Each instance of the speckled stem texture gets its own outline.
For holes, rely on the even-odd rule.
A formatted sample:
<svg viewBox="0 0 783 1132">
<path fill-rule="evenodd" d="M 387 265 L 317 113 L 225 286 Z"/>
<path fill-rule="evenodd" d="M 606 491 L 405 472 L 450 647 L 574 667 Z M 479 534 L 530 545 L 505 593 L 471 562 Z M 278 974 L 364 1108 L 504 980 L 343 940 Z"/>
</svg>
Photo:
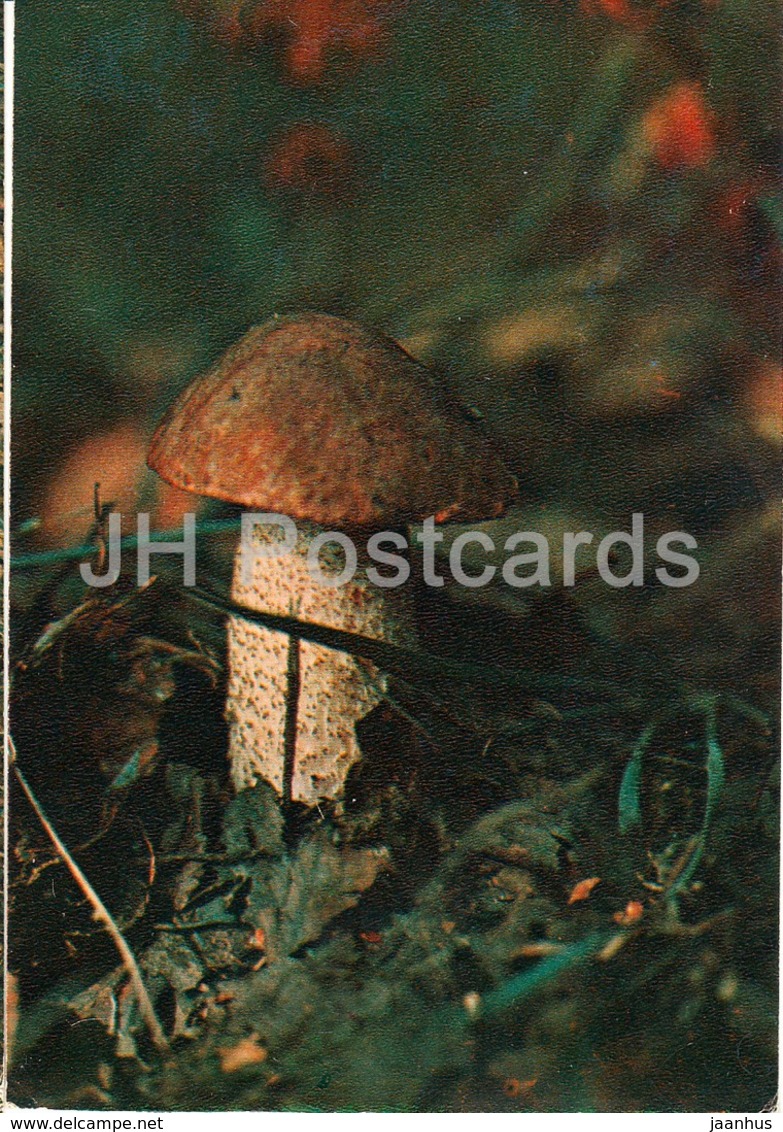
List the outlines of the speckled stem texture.
<svg viewBox="0 0 783 1132">
<path fill-rule="evenodd" d="M 320 528 L 300 522 L 296 546 L 287 554 L 268 556 L 281 537 L 280 527 L 257 526 L 244 552 L 251 567 L 243 578 L 241 548 L 237 551 L 232 592 L 235 601 L 257 611 L 283 615 L 407 646 L 416 642 L 410 583 L 394 588 L 381 588 L 370 583 L 364 570 L 370 564 L 357 541 L 358 567 L 352 580 L 343 585 L 328 587 L 313 579 L 307 564 L 308 547 Z M 301 640 L 291 798 L 307 805 L 341 797 L 348 770 L 361 756 L 354 726 L 382 701 L 386 679 L 371 662 Z M 240 791 L 262 778 L 284 794 L 287 713 L 291 710 L 289 687 L 289 636 L 233 616 L 228 621 L 229 670 L 227 716 L 230 728 L 229 756 L 234 787 Z M 338 577 L 345 563 L 340 549 L 329 543 L 322 548 L 319 559 L 324 577 Z"/>
</svg>

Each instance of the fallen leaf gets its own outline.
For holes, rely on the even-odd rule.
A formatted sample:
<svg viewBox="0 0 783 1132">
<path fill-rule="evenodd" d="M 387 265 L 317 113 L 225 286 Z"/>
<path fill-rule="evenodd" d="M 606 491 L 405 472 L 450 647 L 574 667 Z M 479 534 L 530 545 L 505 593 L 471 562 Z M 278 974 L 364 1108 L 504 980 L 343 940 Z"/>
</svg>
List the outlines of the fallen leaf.
<svg viewBox="0 0 783 1132">
<path fill-rule="evenodd" d="M 242 1039 L 234 1046 L 218 1048 L 217 1052 L 220 1061 L 222 1072 L 227 1073 L 232 1073 L 247 1067 L 263 1063 L 268 1057 L 267 1049 L 258 1044 L 258 1034 L 252 1034 Z"/>
<path fill-rule="evenodd" d="M 340 847 L 333 845 L 326 830 L 320 828 L 299 845 L 295 853 L 256 870 L 248 900 L 247 918 L 265 932 L 265 949 L 270 962 L 296 952 L 300 947 L 319 938 L 331 920 L 358 903 L 360 896 L 372 886 L 378 875 L 388 867 L 388 853 L 385 849 Z"/>
<path fill-rule="evenodd" d="M 601 877 L 589 877 L 580 881 L 573 887 L 568 900 L 569 905 L 586 900 L 591 894 L 594 889 L 601 881 Z"/>
</svg>

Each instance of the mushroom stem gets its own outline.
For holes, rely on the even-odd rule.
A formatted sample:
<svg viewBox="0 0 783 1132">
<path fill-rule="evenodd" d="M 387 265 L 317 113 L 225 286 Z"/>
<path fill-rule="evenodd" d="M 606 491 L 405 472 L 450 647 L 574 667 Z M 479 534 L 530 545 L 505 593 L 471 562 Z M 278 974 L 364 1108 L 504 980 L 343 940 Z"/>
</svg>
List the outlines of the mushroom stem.
<svg viewBox="0 0 783 1132">
<path fill-rule="evenodd" d="M 232 615 L 228 621 L 229 675 L 227 713 L 230 729 L 229 755 L 233 784 L 240 791 L 262 778 L 274 786 L 282 798 L 311 805 L 341 796 L 348 770 L 361 756 L 354 726 L 383 700 L 386 677 L 370 662 L 302 640 L 293 655 L 289 637 Z M 365 573 L 370 561 L 357 544 L 357 568 L 352 578 L 343 584 L 326 585 L 308 565 L 308 552 L 321 527 L 302 523 L 298 528 L 296 545 L 288 553 L 270 556 L 268 551 L 279 535 L 279 527 L 255 526 L 251 538 L 252 566 L 243 577 L 241 547 L 235 562 L 232 598 L 251 609 L 283 615 L 401 645 L 415 645 L 414 614 L 409 586 L 389 588 L 373 585 Z M 326 543 L 319 554 L 320 578 L 338 580 L 343 570 L 342 554 Z"/>
</svg>

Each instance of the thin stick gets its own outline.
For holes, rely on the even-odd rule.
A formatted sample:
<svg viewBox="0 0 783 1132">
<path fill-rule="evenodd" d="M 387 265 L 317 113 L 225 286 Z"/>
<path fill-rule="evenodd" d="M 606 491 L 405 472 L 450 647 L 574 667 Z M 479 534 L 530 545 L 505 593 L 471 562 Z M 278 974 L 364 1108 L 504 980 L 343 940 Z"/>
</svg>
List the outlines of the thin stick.
<svg viewBox="0 0 783 1132">
<path fill-rule="evenodd" d="M 97 549 L 94 542 L 88 542 L 80 546 L 63 548 L 47 551 L 34 552 L 13 557 L 10 563 L 11 571 L 23 571 L 39 569 L 89 558 L 95 555 Z M 204 520 L 196 525 L 196 534 L 219 534 L 240 531 L 240 522 L 237 518 L 218 520 Z M 183 529 L 179 527 L 162 531 L 152 531 L 149 536 L 149 542 L 169 541 L 183 537 Z M 130 535 L 120 539 L 120 550 L 135 549 L 139 542 L 137 535 Z"/>
<path fill-rule="evenodd" d="M 75 882 L 91 906 L 94 920 L 102 925 L 111 938 L 121 958 L 135 995 L 140 1013 L 155 1047 L 162 1055 L 170 1055 L 170 1047 L 145 985 L 137 962 L 129 946 L 111 914 L 69 852 L 46 815 L 18 765 L 16 748 L 13 739 L 9 734 L 8 745 L 13 772 L 38 820 L 71 874 Z"/>
<path fill-rule="evenodd" d="M 300 672 L 300 641 L 290 636 L 288 646 L 286 705 L 283 742 L 284 748 L 283 783 L 282 799 L 284 810 L 290 810 L 292 799 L 292 781 L 295 770 L 298 709 L 301 679 Z"/>
</svg>

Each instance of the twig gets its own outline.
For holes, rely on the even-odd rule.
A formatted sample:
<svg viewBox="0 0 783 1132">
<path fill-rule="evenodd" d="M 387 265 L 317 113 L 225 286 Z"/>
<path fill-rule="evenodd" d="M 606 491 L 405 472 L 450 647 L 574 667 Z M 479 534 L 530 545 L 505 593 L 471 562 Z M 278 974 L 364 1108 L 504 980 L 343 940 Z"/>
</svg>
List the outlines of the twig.
<svg viewBox="0 0 783 1132">
<path fill-rule="evenodd" d="M 413 672 L 419 679 L 443 677 L 474 685 L 508 689 L 524 694 L 541 696 L 568 689 L 586 694 L 611 696 L 615 711 L 622 703 L 623 689 L 610 681 L 567 675 L 548 676 L 532 672 L 524 672 L 490 665 L 459 662 L 435 654 L 413 649 L 295 618 L 251 609 L 201 586 L 182 589 L 184 596 L 225 615 L 235 616 L 278 632 L 335 650 L 357 655 L 404 679 Z M 625 705 L 638 710 L 643 705 L 633 697 L 626 695 Z M 678 689 L 666 681 L 665 687 L 669 697 Z"/>
<path fill-rule="evenodd" d="M 9 734 L 8 745 L 12 770 L 30 805 L 44 830 L 92 909 L 93 919 L 102 925 L 112 940 L 121 958 L 135 995 L 140 1013 L 155 1047 L 163 1056 L 170 1055 L 170 1046 L 156 1014 L 134 955 L 111 914 L 69 852 L 46 815 L 18 765 L 16 748 L 13 739 Z"/>
</svg>

